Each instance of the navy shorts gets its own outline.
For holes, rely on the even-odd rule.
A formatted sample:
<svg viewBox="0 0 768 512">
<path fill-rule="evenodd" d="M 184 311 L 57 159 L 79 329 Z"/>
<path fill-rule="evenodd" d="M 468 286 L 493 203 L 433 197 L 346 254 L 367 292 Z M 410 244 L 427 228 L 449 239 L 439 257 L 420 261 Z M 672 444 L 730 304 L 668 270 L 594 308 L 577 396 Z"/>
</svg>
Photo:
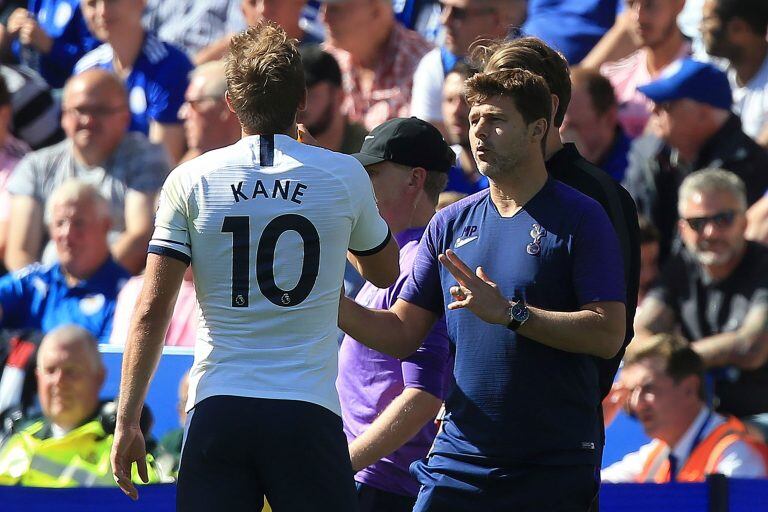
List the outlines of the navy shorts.
<svg viewBox="0 0 768 512">
<path fill-rule="evenodd" d="M 182 453 L 177 490 L 177 511 L 189 512 L 221 510 L 230 511 L 260 511 L 266 496 L 274 512 L 311 511 L 357 511 L 356 492 L 347 444 L 340 417 L 322 406 L 302 401 L 263 399 L 228 396 L 213 396 L 197 404 L 190 419 Z"/>
<path fill-rule="evenodd" d="M 487 468 L 433 454 L 428 460 L 417 461 L 411 465 L 411 470 L 422 485 L 413 512 L 462 512 L 472 510 L 485 511 L 546 512 L 588 512 L 598 490 L 598 483 L 595 478 L 595 465 L 551 466 L 526 464 L 509 468 Z"/>
</svg>

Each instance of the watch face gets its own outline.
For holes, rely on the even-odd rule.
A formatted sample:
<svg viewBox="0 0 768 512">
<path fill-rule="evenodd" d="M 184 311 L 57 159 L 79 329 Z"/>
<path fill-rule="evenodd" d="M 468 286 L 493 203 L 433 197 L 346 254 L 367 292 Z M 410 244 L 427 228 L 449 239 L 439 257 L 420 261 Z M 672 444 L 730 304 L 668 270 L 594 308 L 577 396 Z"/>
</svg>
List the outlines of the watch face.
<svg viewBox="0 0 768 512">
<path fill-rule="evenodd" d="M 523 322 L 528 319 L 529 313 L 527 306 L 523 302 L 518 302 L 512 307 L 511 311 L 511 315 L 513 319 L 519 322 Z"/>
</svg>

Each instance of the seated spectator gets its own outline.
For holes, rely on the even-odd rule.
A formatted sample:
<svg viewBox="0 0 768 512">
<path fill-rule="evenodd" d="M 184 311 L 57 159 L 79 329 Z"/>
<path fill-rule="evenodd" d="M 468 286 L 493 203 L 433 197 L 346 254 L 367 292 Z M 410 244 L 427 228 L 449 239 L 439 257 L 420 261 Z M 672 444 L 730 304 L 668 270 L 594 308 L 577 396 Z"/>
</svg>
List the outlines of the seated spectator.
<svg viewBox="0 0 768 512">
<path fill-rule="evenodd" d="M 165 337 L 165 346 L 182 346 L 191 347 L 195 346 L 199 316 L 192 271 L 190 266 L 185 273 L 176 301 L 173 313 Z M 135 276 L 126 283 L 118 295 L 114 313 L 112 333 L 109 339 L 109 344 L 116 345 L 125 345 L 131 318 L 144 282 L 143 276 Z"/>
<path fill-rule="evenodd" d="M 628 163 L 628 154 L 631 143 L 618 121 L 618 106 L 612 84 L 597 71 L 576 67 L 571 70 L 571 99 L 560 130 L 564 141 L 575 143 L 582 156 L 602 169 L 619 182 L 623 179 Z"/>
<path fill-rule="evenodd" d="M 180 111 L 180 116 L 184 121 L 187 152 L 181 160 L 183 162 L 200 155 L 205 152 L 233 144 L 239 140 L 241 135 L 241 128 L 237 117 L 228 107 L 225 100 L 225 95 L 227 88 L 224 65 L 223 61 L 213 61 L 201 65 L 195 68 L 190 75 L 190 83 L 185 94 L 185 101 Z"/>
<path fill-rule="evenodd" d="M 0 448 L 0 485 L 13 485 L 60 488 L 70 487 L 115 486 L 109 459 L 113 439 L 111 423 L 101 409 L 98 396 L 106 376 L 95 339 L 88 331 L 78 326 L 66 325 L 51 332 L 45 337 L 38 351 L 36 373 L 40 403 L 43 416 L 20 427 Z M 156 484 L 159 480 L 152 458 L 147 456 L 148 481 Z M 141 483 L 134 468 L 133 481 Z"/>
<path fill-rule="evenodd" d="M 735 415 L 768 430 L 768 357 L 768 331 L 765 327 L 768 320 L 768 248 L 744 239 L 746 196 L 744 183 L 733 173 L 716 169 L 706 169 L 692 174 L 685 179 L 680 188 L 678 205 L 680 217 L 678 228 L 685 247 L 667 261 L 657 286 L 649 292 L 634 325 L 637 338 L 658 333 L 672 333 L 679 330 L 703 360 L 715 381 L 714 392 L 718 399 L 718 411 Z"/>
<path fill-rule="evenodd" d="M 182 51 L 143 29 L 141 19 L 146 0 L 96 0 L 82 2 L 83 14 L 95 36 L 105 43 L 81 58 L 75 66 L 75 74 L 93 68 L 101 68 L 113 71 L 123 80 L 128 94 L 131 117 L 130 130 L 146 134 L 152 142 L 163 144 L 175 163 L 183 156 L 185 149 L 184 131 L 178 112 L 184 100 L 184 94 L 188 84 L 188 76 L 193 67 L 189 59 Z"/>
<path fill-rule="evenodd" d="M 298 40 L 300 45 L 309 44 L 319 44 L 323 40 L 310 31 L 305 31 L 302 22 L 302 13 L 306 4 L 306 0 L 240 0 L 239 5 L 239 13 L 235 12 L 228 26 L 234 32 L 239 32 L 250 26 L 255 26 L 265 21 L 271 21 L 276 23 L 284 29 L 289 37 Z M 194 61 L 199 64 L 213 60 L 222 59 L 226 53 L 232 34 L 231 32 L 198 52 Z"/>
<path fill-rule="evenodd" d="M 316 45 L 308 45 L 300 48 L 302 62 L 304 66 L 307 89 L 307 100 L 305 110 L 299 112 L 298 119 L 322 147 L 346 154 L 358 152 L 368 132 L 361 124 L 350 122 L 341 109 L 344 98 L 340 68 L 334 57 Z"/>
<path fill-rule="evenodd" d="M 648 293 L 656 283 L 659 276 L 659 232 L 647 218 L 641 216 L 639 219 L 640 247 L 640 271 L 638 301 L 638 311 L 642 303 Z"/>
<path fill-rule="evenodd" d="M 575 65 L 580 62 L 613 24 L 617 13 L 621 6 L 621 0 L 528 0 L 528 15 L 522 30 L 524 34 L 542 39 L 551 47 L 562 53 L 569 62 Z"/>
<path fill-rule="evenodd" d="M 26 143 L 33 149 L 38 149 L 52 145 L 62 140 L 64 136 L 60 122 L 60 108 L 58 102 L 54 100 L 50 87 L 36 72 L 24 66 L 0 64 L 0 74 L 5 80 L 11 95 L 11 102 L 13 113 L 11 131 L 14 136 Z"/>
<path fill-rule="evenodd" d="M 658 145 L 650 136 L 634 141 L 630 153 L 629 164 L 624 183 L 636 202 L 640 213 L 649 218 L 661 233 L 661 256 L 663 261 L 669 253 L 678 218 L 677 203 L 677 191 L 680 183 L 691 171 L 711 167 L 721 167 L 737 174 L 746 184 L 748 205 L 755 203 L 768 188 L 768 153 L 741 130 L 740 119 L 730 111 L 732 100 L 731 91 L 725 73 L 711 65 L 686 59 L 677 64 L 668 74 L 656 81 L 640 87 L 640 91 L 655 102 L 655 111 L 658 116 L 658 128 L 665 145 Z"/>
<path fill-rule="evenodd" d="M 733 93 L 734 111 L 741 119 L 744 132 L 764 147 L 768 147 L 768 39 L 768 3 L 764 0 L 709 0 L 704 5 L 704 16 L 701 27 L 706 50 L 709 55 L 726 59 L 728 66 L 728 76 Z"/>
<path fill-rule="evenodd" d="M 749 434 L 744 424 L 734 417 L 727 417 L 715 412 L 707 406 L 704 382 L 704 365 L 700 356 L 683 340 L 671 335 L 661 334 L 642 340 L 636 340 L 628 347 L 624 360 L 624 367 L 620 376 L 620 384 L 626 405 L 642 424 L 645 433 L 654 440 L 601 471 L 601 479 L 605 482 L 703 482 L 707 475 L 716 473 L 735 478 L 761 478 L 768 475 L 768 448 Z"/>
<path fill-rule="evenodd" d="M 443 44 L 427 53 L 420 61 L 414 75 L 410 114 L 433 124 L 445 134 L 442 109 L 440 102 L 444 79 L 457 63 L 466 59 L 472 43 L 479 39 L 502 39 L 517 33 L 526 16 L 527 0 L 441 0 L 442 9 L 441 22 L 445 35 Z"/>
<path fill-rule="evenodd" d="M 44 216 L 46 202 L 54 188 L 69 178 L 75 177 L 94 185 L 109 202 L 112 220 L 111 249 L 115 259 L 132 273 L 138 273 L 144 266 L 147 245 L 152 231 L 156 195 L 168 171 L 167 157 L 161 147 L 150 143 L 143 134 L 126 131 L 130 118 L 125 90 L 117 77 L 106 70 L 90 70 L 70 79 L 64 89 L 62 125 L 67 134 L 67 139 L 56 145 L 33 152 L 20 162 L 9 183 L 8 190 L 12 194 L 11 215 L 6 254 L 6 265 L 13 271 L 39 260 L 44 243 Z"/>
<path fill-rule="evenodd" d="M 633 35 L 639 39 L 641 44 L 639 49 L 624 59 L 614 62 L 604 64 L 601 68 L 601 73 L 611 81 L 619 106 L 619 121 L 627 134 L 632 138 L 639 136 L 644 130 L 652 111 L 652 103 L 644 96 L 638 92 L 638 86 L 646 84 L 660 76 L 671 63 L 690 54 L 691 50 L 690 45 L 678 27 L 677 18 L 684 6 L 686 0 L 627 0 L 630 18 L 629 22 Z"/>
<path fill-rule="evenodd" d="M 442 91 L 442 107 L 445 132 L 453 150 L 456 154 L 456 160 L 449 172 L 449 178 L 446 188 L 446 192 L 457 192 L 468 195 L 489 187 L 488 177 L 483 176 L 479 171 L 471 149 L 469 138 L 469 106 L 464 95 L 464 84 L 465 80 L 475 74 L 476 70 L 463 63 L 459 63 L 446 76 Z"/>
<path fill-rule="evenodd" d="M 79 0 L 51 0 L 47 1 L 29 0 L 27 9 L 20 7 L 15 9 L 7 20 L 5 38 L 0 38 L 0 47 L 10 43 L 13 55 L 19 62 L 37 71 L 52 88 L 60 89 L 72 73 L 76 62 L 85 54 L 99 45 L 99 41 L 90 33 L 82 14 Z"/>
<path fill-rule="evenodd" d="M 143 25 L 148 32 L 155 34 L 160 40 L 168 42 L 182 50 L 191 58 L 198 52 L 219 40 L 229 32 L 228 27 L 234 12 L 239 12 L 241 0 L 147 0 L 147 5 L 143 18 Z"/>
<path fill-rule="evenodd" d="M 94 186 L 75 180 L 69 180 L 60 185 L 52 194 L 47 206 L 48 212 L 50 237 L 55 246 L 58 263 L 46 266 L 32 265 L 18 272 L 0 278 L 0 328 L 31 329 L 47 332 L 63 324 L 74 323 L 85 328 L 103 344 L 109 340 L 118 293 L 130 276 L 110 255 L 107 239 L 110 223 L 109 205 Z"/>
<path fill-rule="evenodd" d="M 345 94 L 342 110 L 352 122 L 360 122 L 369 131 L 390 118 L 409 116 L 413 75 L 420 60 L 432 47 L 416 32 L 407 29 L 395 21 L 391 0 L 325 0 L 322 10 L 327 36 L 325 49 L 335 57 L 341 69 Z"/>
<path fill-rule="evenodd" d="M 10 195 L 7 190 L 7 184 L 11 175 L 21 158 L 29 151 L 29 147 L 23 142 L 10 135 L 10 128 L 12 117 L 11 97 L 5 81 L 0 74 L 0 275 L 5 272 L 4 257 L 6 245 L 8 222 L 10 215 Z"/>
</svg>

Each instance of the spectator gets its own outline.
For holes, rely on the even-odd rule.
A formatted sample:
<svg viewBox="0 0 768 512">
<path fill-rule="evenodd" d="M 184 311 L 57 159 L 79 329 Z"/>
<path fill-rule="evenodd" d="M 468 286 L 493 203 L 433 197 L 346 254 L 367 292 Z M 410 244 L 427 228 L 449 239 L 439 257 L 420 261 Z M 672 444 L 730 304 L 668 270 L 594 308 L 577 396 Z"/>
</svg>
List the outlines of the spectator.
<svg viewBox="0 0 768 512">
<path fill-rule="evenodd" d="M 638 302 L 638 312 L 643 301 L 647 294 L 656 283 L 659 276 L 659 244 L 660 236 L 658 231 L 648 219 L 644 217 L 639 217 L 640 239 L 640 247 L 641 251 Z"/>
<path fill-rule="evenodd" d="M 70 79 L 64 89 L 62 125 L 67 133 L 67 139 L 58 144 L 29 154 L 19 164 L 8 186 L 12 199 L 6 263 L 9 269 L 16 270 L 39 259 L 42 248 L 45 205 L 54 188 L 67 179 L 74 177 L 93 184 L 109 202 L 112 220 L 111 249 L 116 261 L 135 274 L 143 268 L 148 240 L 151 234 L 156 195 L 168 171 L 167 157 L 161 147 L 152 144 L 140 133 L 126 132 L 130 116 L 126 104 L 125 90 L 117 77 L 106 70 L 90 70 Z"/>
<path fill-rule="evenodd" d="M 442 91 L 442 107 L 444 123 L 444 129 L 456 155 L 455 162 L 450 171 L 446 191 L 454 191 L 468 195 L 489 187 L 488 178 L 482 175 L 477 168 L 477 164 L 472 154 L 469 138 L 469 106 L 464 95 L 464 81 L 475 74 L 476 70 L 463 63 L 458 63 L 453 70 L 447 73 Z"/>
<path fill-rule="evenodd" d="M 60 89 L 72 73 L 76 62 L 85 54 L 99 45 L 99 41 L 91 34 L 83 18 L 79 0 L 30 0 L 26 9 L 22 7 L 16 8 L 8 19 L 5 33 L 7 38 L 13 39 L 11 46 L 14 57 L 20 62 L 38 72 L 52 88 Z M 4 41 L 0 37 L 0 47 L 11 41 Z"/>
<path fill-rule="evenodd" d="M 199 316 L 192 271 L 189 267 L 184 275 L 165 336 L 164 346 L 176 346 L 193 347 L 196 341 Z M 141 275 L 132 277 L 121 290 L 118 296 L 114 314 L 112 333 L 109 339 L 109 345 L 125 345 L 132 315 L 144 282 L 144 277 Z"/>
<path fill-rule="evenodd" d="M 631 142 L 618 121 L 618 106 L 612 85 L 606 78 L 596 71 L 585 68 L 576 67 L 571 70 L 572 89 L 570 102 L 560 130 L 563 140 L 574 142 L 582 155 L 589 161 L 594 163 L 619 182 L 623 179 L 628 163 L 628 154 Z"/>
<path fill-rule="evenodd" d="M 444 32 L 444 41 L 442 45 L 431 50 L 420 61 L 414 75 L 410 112 L 414 116 L 432 123 L 446 134 L 440 100 L 444 79 L 457 63 L 466 59 L 472 43 L 480 39 L 501 39 L 517 33 L 525 19 L 528 0 L 441 0 L 442 9 L 441 22 Z"/>
<path fill-rule="evenodd" d="M 437 432 L 434 421 L 447 391 L 450 373 L 450 346 L 444 321 L 440 320 L 434 326 L 419 349 L 410 357 L 399 360 L 369 348 L 348 335 L 344 337 L 339 350 L 339 371 L 336 383 L 342 410 L 342 416 L 357 487 L 357 494 L 361 512 L 411 512 L 420 486 L 409 472 L 409 464 L 426 456 Z M 354 299 L 366 307 L 386 309 L 393 304 L 412 270 L 420 239 L 434 213 L 439 194 L 444 189 L 454 154 L 437 129 L 425 121 L 413 117 L 393 119 L 374 129 L 355 157 L 363 164 L 371 177 L 380 213 L 394 234 L 400 248 L 400 276 L 393 286 L 381 289 L 367 282 Z"/>
<path fill-rule="evenodd" d="M 704 5 L 704 16 L 701 27 L 706 50 L 709 55 L 726 59 L 728 64 L 728 78 L 733 92 L 734 112 L 740 116 L 744 132 L 764 147 L 768 146 L 768 3 L 763 0 L 708 0 Z"/>
<path fill-rule="evenodd" d="M 13 113 L 11 128 L 12 134 L 29 145 L 33 149 L 38 149 L 52 145 L 62 140 L 64 136 L 60 122 L 60 108 L 58 102 L 54 100 L 49 86 L 36 72 L 24 66 L 0 64 L 0 74 L 5 80 L 11 95 L 11 102 Z"/>
<path fill-rule="evenodd" d="M 76 64 L 75 74 L 93 68 L 101 68 L 113 71 L 123 80 L 128 94 L 131 117 L 130 130 L 146 134 L 152 142 L 162 143 L 175 163 L 184 155 L 184 131 L 178 112 L 184 100 L 184 93 L 188 85 L 188 76 L 193 66 L 183 52 L 170 44 L 161 41 L 154 35 L 145 31 L 140 23 L 146 0 L 89 0 L 82 2 L 83 14 L 92 31 L 104 44 L 87 54 Z"/>
<path fill-rule="evenodd" d="M 205 152 L 230 145 L 240 139 L 240 125 L 236 116 L 228 107 L 225 100 L 226 86 L 223 61 L 213 61 L 201 65 L 195 68 L 190 75 L 190 83 L 185 94 L 185 101 L 180 111 L 180 116 L 184 121 L 187 152 L 181 160 L 183 162 L 200 155 Z"/>
<path fill-rule="evenodd" d="M 306 4 L 306 0 L 241 0 L 239 12 L 234 14 L 234 19 L 230 21 L 230 28 L 235 32 L 239 32 L 250 26 L 256 26 L 265 21 L 273 21 L 282 27 L 289 37 L 298 40 L 300 45 L 308 44 L 312 45 L 321 43 L 322 39 L 318 37 L 310 31 L 305 31 L 302 25 L 302 13 Z M 227 50 L 232 34 L 230 33 L 202 50 L 196 55 L 195 60 L 198 64 L 212 60 L 223 58 Z"/>
<path fill-rule="evenodd" d="M 619 121 L 626 133 L 632 138 L 639 136 L 644 130 L 652 111 L 652 103 L 638 91 L 638 87 L 658 78 L 671 63 L 691 53 L 691 46 L 678 27 L 677 18 L 684 6 L 686 0 L 627 0 L 631 30 L 634 36 L 640 40 L 641 47 L 624 59 L 601 66 L 601 73 L 611 81 L 619 104 Z"/>
<path fill-rule="evenodd" d="M 36 373 L 39 397 L 43 416 L 24 426 L 0 447 L 0 485 L 15 485 L 59 488 L 72 487 L 115 486 L 109 462 L 109 457 L 113 436 L 99 403 L 99 393 L 105 378 L 105 370 L 94 338 L 86 329 L 72 325 L 65 325 L 51 332 L 45 337 L 38 351 Z M 151 457 L 147 457 L 150 483 L 160 481 Z M 138 475 L 134 473 L 133 478 L 138 484 Z"/>
<path fill-rule="evenodd" d="M 395 20 L 391 0 L 325 0 L 322 9 L 327 36 L 325 49 L 335 57 L 341 69 L 345 96 L 342 110 L 352 122 L 360 122 L 369 131 L 390 118 L 408 116 L 414 73 L 419 61 L 430 49 L 430 44 L 415 32 L 404 28 Z"/>
<path fill-rule="evenodd" d="M 143 18 L 143 25 L 148 32 L 156 34 L 159 39 L 167 42 L 181 49 L 190 57 L 228 34 L 228 29 L 231 22 L 232 14 L 239 11 L 241 0 L 147 0 L 147 5 Z"/>
<path fill-rule="evenodd" d="M 7 184 L 11 175 L 19 161 L 30 149 L 27 145 L 10 134 L 10 128 L 12 116 L 11 96 L 6 83 L 0 74 L 0 276 L 4 271 L 4 257 L 6 244 L 11 197 L 7 190 Z"/>
<path fill-rule="evenodd" d="M 708 167 L 721 167 L 736 173 L 746 183 L 748 205 L 755 203 L 768 188 L 768 153 L 742 131 L 739 118 L 730 111 L 732 100 L 731 91 L 725 73 L 711 65 L 686 59 L 682 61 L 657 81 L 640 87 L 640 91 L 655 103 L 654 109 L 658 116 L 658 128 L 665 145 L 660 147 L 651 137 L 635 141 L 630 152 L 630 161 L 625 180 L 627 188 L 634 198 L 641 213 L 652 221 L 661 233 L 661 257 L 663 261 L 669 253 L 678 217 L 677 206 L 677 191 L 680 183 L 691 171 Z"/>
<path fill-rule="evenodd" d="M 744 240 L 746 197 L 744 183 L 733 173 L 715 169 L 707 169 L 690 174 L 680 186 L 678 207 L 680 216 L 678 228 L 685 247 L 667 262 L 657 286 L 650 291 L 636 322 L 637 337 L 658 333 L 671 333 L 679 329 L 695 351 L 699 354 L 715 379 L 714 391 L 719 401 L 718 411 L 744 418 L 762 414 L 762 418 L 754 418 L 754 423 L 767 432 L 768 420 L 768 349 L 768 331 L 764 328 L 768 320 L 768 247 Z"/>
<path fill-rule="evenodd" d="M 524 34 L 540 38 L 553 48 L 563 53 L 567 60 L 575 65 L 580 62 L 613 24 L 617 13 L 621 6 L 621 0 L 528 0 L 528 16 L 522 30 Z"/>
<path fill-rule="evenodd" d="M 181 450 L 183 443 L 184 427 L 186 426 L 187 418 L 186 404 L 188 395 L 189 381 L 189 371 L 186 371 L 179 382 L 177 409 L 180 427 L 169 431 L 160 439 L 158 454 L 156 458 L 159 467 L 166 473 L 175 478 L 178 474 L 179 465 L 181 457 Z"/>
<path fill-rule="evenodd" d="M 20 272 L 0 277 L 0 328 L 33 329 L 46 333 L 63 324 L 74 323 L 82 326 L 102 343 L 109 341 L 117 294 L 130 275 L 110 257 L 107 238 L 110 222 L 109 205 L 94 186 L 71 180 L 60 185 L 53 193 L 47 206 L 50 213 L 49 229 L 59 262 L 49 266 L 33 265 Z"/>
<path fill-rule="evenodd" d="M 299 112 L 298 120 L 317 141 L 320 146 L 338 152 L 349 154 L 359 151 L 368 130 L 359 124 L 351 122 L 341 109 L 344 98 L 344 93 L 340 68 L 334 57 L 316 45 L 306 45 L 299 48 L 304 68 L 307 88 L 307 100 L 305 109 Z"/>
<path fill-rule="evenodd" d="M 745 425 L 735 418 L 718 414 L 706 405 L 704 366 L 702 359 L 684 340 L 672 335 L 662 334 L 633 342 L 626 352 L 620 383 L 626 405 L 642 424 L 645 433 L 654 440 L 601 471 L 601 480 L 608 482 L 704 482 L 707 475 L 716 473 L 735 478 L 760 478 L 768 476 L 768 448 L 749 434 Z"/>
</svg>

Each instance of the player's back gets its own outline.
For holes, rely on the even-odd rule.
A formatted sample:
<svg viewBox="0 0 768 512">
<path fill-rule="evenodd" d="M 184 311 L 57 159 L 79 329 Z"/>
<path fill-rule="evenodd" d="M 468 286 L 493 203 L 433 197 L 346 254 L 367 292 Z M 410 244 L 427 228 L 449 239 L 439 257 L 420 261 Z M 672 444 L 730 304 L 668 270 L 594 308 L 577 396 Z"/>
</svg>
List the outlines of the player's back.
<svg viewBox="0 0 768 512">
<path fill-rule="evenodd" d="M 172 224 L 163 233 L 163 224 L 170 210 L 186 227 L 190 254 L 201 315 L 195 352 L 195 366 L 190 374 L 190 406 L 211 395 L 231 395 L 311 401 L 339 412 L 335 390 L 337 314 L 347 248 L 365 251 L 380 245 L 387 237 L 386 224 L 378 217 L 367 173 L 354 158 L 299 143 L 288 136 L 249 136 L 232 146 L 209 152 L 175 170 L 164 186 L 153 244 L 177 249 L 181 239 Z"/>
</svg>

